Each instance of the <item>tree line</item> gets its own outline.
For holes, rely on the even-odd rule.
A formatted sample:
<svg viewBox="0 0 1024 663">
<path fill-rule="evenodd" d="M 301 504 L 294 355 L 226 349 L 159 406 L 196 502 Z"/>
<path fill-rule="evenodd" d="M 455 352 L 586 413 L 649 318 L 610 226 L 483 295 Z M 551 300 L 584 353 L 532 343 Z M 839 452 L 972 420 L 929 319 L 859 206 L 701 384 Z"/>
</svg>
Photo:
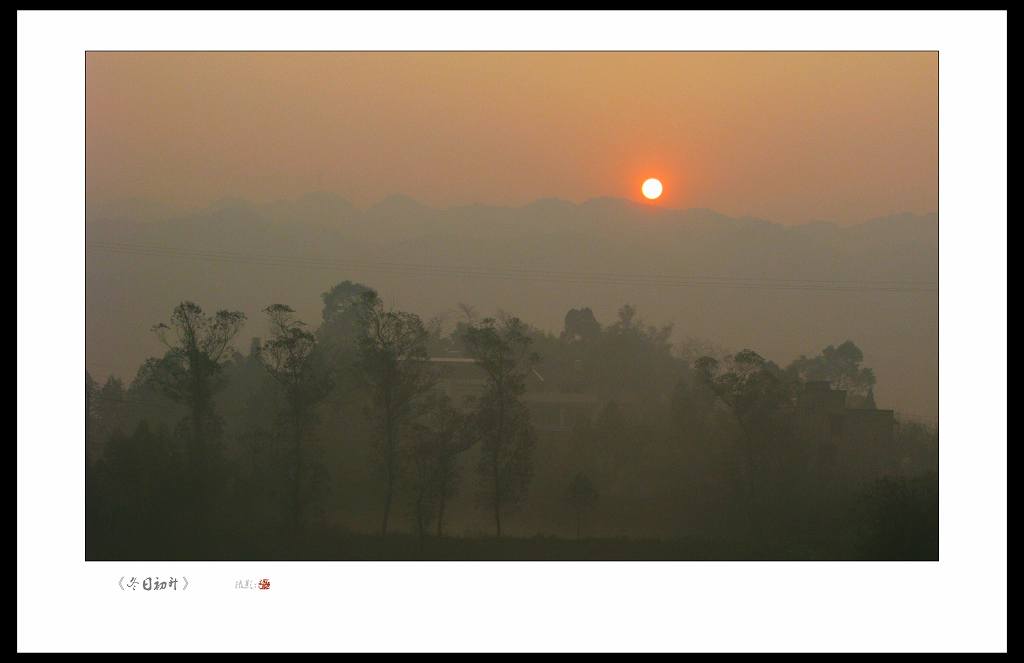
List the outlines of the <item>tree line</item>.
<svg viewBox="0 0 1024 663">
<path fill-rule="evenodd" d="M 695 531 L 721 536 L 794 536 L 827 529 L 834 514 L 859 512 L 862 526 L 911 491 L 907 482 L 846 492 L 842 509 L 835 491 L 809 469 L 798 435 L 779 414 L 805 380 L 825 380 L 848 391 L 856 407 L 872 407 L 875 376 L 852 341 L 781 367 L 750 350 L 730 354 L 709 343 L 691 340 L 673 351 L 670 327 L 647 326 L 627 304 L 613 324 L 603 327 L 588 308 L 569 310 L 561 334 L 549 334 L 501 311 L 495 318 L 481 318 L 471 306 L 461 305 L 455 323 L 441 315 L 430 320 L 387 306 L 373 289 L 346 280 L 323 294 L 322 320 L 314 329 L 282 303 L 263 310 L 269 335 L 254 339 L 245 355 L 234 346 L 248 320 L 241 311 L 204 312 L 196 303 L 183 302 L 152 330 L 166 351 L 144 362 L 130 386 L 111 376 L 101 387 L 86 375 L 87 548 L 98 554 L 128 554 L 142 531 L 155 551 L 181 545 L 180 532 L 189 530 L 201 541 L 216 542 L 220 532 L 275 527 L 295 539 L 324 522 L 341 482 L 353 513 L 376 511 L 381 540 L 387 538 L 399 506 L 422 548 L 428 536 L 442 537 L 453 500 L 461 497 L 467 463 L 476 469 L 475 504 L 492 521 L 494 537 L 501 539 L 503 520 L 520 510 L 533 490 L 532 518 L 543 519 L 552 511 L 564 512 L 579 539 L 585 523 L 618 522 L 660 533 Z M 592 394 L 600 406 L 595 418 L 581 417 L 567 433 L 538 433 L 524 399 L 530 374 L 541 376 L 551 393 Z M 484 381 L 479 395 L 456 403 L 442 390 L 431 358 L 455 353 L 473 361 Z M 919 476 L 937 469 L 937 431 L 908 423 L 898 432 Z M 895 536 L 880 526 L 857 534 L 865 551 L 872 540 Z M 871 506 L 871 496 L 886 495 L 885 506 Z"/>
</svg>

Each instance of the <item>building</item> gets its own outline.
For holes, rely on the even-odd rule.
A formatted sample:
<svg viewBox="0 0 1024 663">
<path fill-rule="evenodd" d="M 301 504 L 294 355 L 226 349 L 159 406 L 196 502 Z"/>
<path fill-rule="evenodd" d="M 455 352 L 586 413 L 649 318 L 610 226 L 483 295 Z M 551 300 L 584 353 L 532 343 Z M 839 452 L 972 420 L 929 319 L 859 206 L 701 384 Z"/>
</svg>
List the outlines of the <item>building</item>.
<svg viewBox="0 0 1024 663">
<path fill-rule="evenodd" d="M 527 375 L 526 390 L 522 400 L 530 412 L 530 422 L 539 431 L 571 431 L 581 419 L 585 418 L 592 422 L 596 419 L 598 400 L 595 396 L 551 391 L 544 379 L 536 370 L 532 369 Z M 438 374 L 438 387 L 448 395 L 457 406 L 469 407 L 473 399 L 481 395 L 486 387 L 487 377 L 472 358 L 454 356 L 433 358 L 431 362 Z"/>
<path fill-rule="evenodd" d="M 811 445 L 811 462 L 819 469 L 832 471 L 838 476 L 857 482 L 867 481 L 894 472 L 899 462 L 895 441 L 896 422 L 893 411 L 870 408 L 847 408 L 846 390 L 834 390 L 828 381 L 808 381 L 796 397 L 792 406 L 787 409 L 801 434 Z"/>
<path fill-rule="evenodd" d="M 431 364 L 437 373 L 438 381 L 438 387 L 448 395 L 457 407 L 465 407 L 468 401 L 477 397 L 484 392 L 486 384 L 486 376 L 476 365 L 475 360 L 456 356 L 441 358 L 431 358 Z"/>
</svg>

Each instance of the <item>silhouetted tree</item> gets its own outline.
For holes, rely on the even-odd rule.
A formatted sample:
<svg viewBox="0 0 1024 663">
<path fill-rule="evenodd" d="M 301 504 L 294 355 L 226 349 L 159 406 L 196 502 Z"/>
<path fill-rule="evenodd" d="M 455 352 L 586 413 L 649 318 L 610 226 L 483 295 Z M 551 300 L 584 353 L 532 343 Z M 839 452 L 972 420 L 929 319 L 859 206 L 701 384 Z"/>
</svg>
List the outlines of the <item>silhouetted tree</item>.
<svg viewBox="0 0 1024 663">
<path fill-rule="evenodd" d="M 413 519 L 422 550 L 427 524 L 437 517 L 437 536 L 441 537 L 445 507 L 456 492 L 461 479 L 456 461 L 458 455 L 472 446 L 474 441 L 466 434 L 466 418 L 452 405 L 449 397 L 442 392 L 431 396 L 426 416 L 414 425 L 413 439 L 408 450 L 409 470 L 406 474 Z"/>
<path fill-rule="evenodd" d="M 567 501 L 573 510 L 576 522 L 577 540 L 580 539 L 581 528 L 585 510 L 598 499 L 599 495 L 587 474 L 580 472 L 573 479 L 568 488 L 566 496 Z"/>
<path fill-rule="evenodd" d="M 182 418 L 188 419 L 188 409 L 185 405 L 167 397 L 166 393 L 154 376 L 154 372 L 162 365 L 159 359 L 148 359 L 140 365 L 127 390 L 127 397 L 130 405 L 129 416 L 129 429 L 133 428 L 140 422 L 146 419 L 153 428 L 163 425 L 172 430 Z"/>
<path fill-rule="evenodd" d="M 939 454 L 938 423 L 929 423 L 897 413 L 896 420 L 895 442 L 897 450 L 900 455 L 901 474 L 905 476 L 938 471 Z"/>
<path fill-rule="evenodd" d="M 360 332 L 358 307 L 365 293 L 372 292 L 370 287 L 350 281 L 345 281 L 334 286 L 326 293 L 321 294 L 324 305 L 322 312 L 322 323 L 315 332 L 319 341 L 334 349 L 339 349 L 350 344 L 355 344 Z"/>
<path fill-rule="evenodd" d="M 386 309 L 375 291 L 364 292 L 357 309 L 361 330 L 356 367 L 370 400 L 366 415 L 376 431 L 373 443 L 385 486 L 385 501 L 381 532 L 386 535 L 402 445 L 409 438 L 413 423 L 424 413 L 427 395 L 433 386 L 434 380 L 425 347 L 428 334 L 419 317 L 413 314 Z"/>
<path fill-rule="evenodd" d="M 459 302 L 458 307 L 460 312 L 465 319 L 464 321 L 468 326 L 472 326 L 476 324 L 479 318 L 479 315 L 475 307 L 466 302 Z"/>
<path fill-rule="evenodd" d="M 87 370 L 86 373 L 85 412 L 85 451 L 86 467 L 91 463 L 95 444 L 94 439 L 95 417 L 93 409 L 94 394 L 96 390 L 96 386 Z"/>
<path fill-rule="evenodd" d="M 766 364 L 765 360 L 753 350 L 745 349 L 720 361 L 711 357 L 702 357 L 695 362 L 694 369 L 702 384 L 709 388 L 729 410 L 740 429 L 737 448 L 744 462 L 748 479 L 747 504 L 751 525 L 760 530 L 764 525 L 764 514 L 773 455 L 781 444 L 785 444 L 791 432 L 780 414 L 779 408 L 791 402 L 792 385 L 780 379 Z"/>
<path fill-rule="evenodd" d="M 129 400 L 122 379 L 110 376 L 95 396 L 93 404 L 97 420 L 97 434 L 101 440 L 105 440 L 116 431 L 128 434 L 127 421 Z"/>
<path fill-rule="evenodd" d="M 466 349 L 463 341 L 466 331 L 479 320 L 479 315 L 475 307 L 465 302 L 458 302 L 457 309 L 453 314 L 455 325 L 443 343 L 439 343 L 435 346 L 438 351 L 446 353 L 450 352 L 463 353 Z"/>
<path fill-rule="evenodd" d="M 803 355 L 789 364 L 785 370 L 787 375 L 804 381 L 813 380 L 829 381 L 834 389 L 847 390 L 853 404 L 860 405 L 860 401 L 864 398 L 876 381 L 873 370 L 869 368 L 861 368 L 860 364 L 863 360 L 863 352 L 851 341 L 846 341 L 837 348 L 830 345 L 823 350 L 820 355 L 810 358 Z"/>
<path fill-rule="evenodd" d="M 415 424 L 413 439 L 408 452 L 410 469 L 407 480 L 417 532 L 422 539 L 428 522 L 437 517 L 437 537 L 442 536 L 444 514 L 448 501 L 454 497 L 461 482 L 457 456 L 473 447 L 476 441 L 469 428 L 469 418 L 454 407 L 449 396 L 442 391 L 436 391 L 430 395 L 424 417 Z"/>
<path fill-rule="evenodd" d="M 532 451 L 535 444 L 535 433 L 529 422 L 529 413 L 521 399 L 525 389 L 525 374 L 540 360 L 538 354 L 530 352 L 531 339 L 526 333 L 526 326 L 517 318 L 509 318 L 500 328 L 493 319 L 488 318 L 466 330 L 464 341 L 468 351 L 487 377 L 486 389 L 477 401 L 474 425 L 482 445 L 478 470 L 484 478 L 481 495 L 485 504 L 493 507 L 497 537 L 501 534 L 501 505 L 513 505 L 522 498 L 532 477 Z"/>
<path fill-rule="evenodd" d="M 315 409 L 324 399 L 333 385 L 329 376 L 329 368 L 320 355 L 317 337 L 305 328 L 305 324 L 295 318 L 293 309 L 283 304 L 275 304 L 265 309 L 270 319 L 270 337 L 259 350 L 259 358 L 263 366 L 277 382 L 285 394 L 293 437 L 294 474 L 292 488 L 292 527 L 297 528 L 301 525 L 302 513 L 308 497 L 308 490 L 304 490 L 304 479 L 307 469 L 304 464 L 303 449 L 306 439 L 311 433 L 311 428 L 315 423 Z"/>
<path fill-rule="evenodd" d="M 708 487 L 714 482 L 714 473 L 711 468 L 721 464 L 719 445 L 714 444 L 715 422 L 714 414 L 717 398 L 711 391 L 696 384 L 692 375 L 678 380 L 672 392 L 669 403 L 670 411 L 670 435 L 677 443 L 677 448 L 682 456 L 684 465 L 682 475 L 678 479 L 679 483 L 688 482 L 689 486 L 680 486 L 685 490 L 696 490 L 698 486 Z"/>
<path fill-rule="evenodd" d="M 436 486 L 438 470 L 437 464 L 438 456 L 429 430 L 424 426 L 414 424 L 411 438 L 405 448 L 406 460 L 409 469 L 403 473 L 410 504 L 410 513 L 422 552 L 427 525 L 434 516 L 436 501 L 432 493 Z"/>
<path fill-rule="evenodd" d="M 273 505 L 276 501 L 277 493 L 275 480 L 278 472 L 273 444 L 274 438 L 270 431 L 257 424 L 251 424 L 238 435 L 238 458 L 236 464 L 236 496 L 246 524 L 251 526 L 271 520 L 273 515 Z"/>
<path fill-rule="evenodd" d="M 690 335 L 679 343 L 678 348 L 678 353 L 688 367 L 692 366 L 696 360 L 702 357 L 710 357 L 721 361 L 728 353 L 714 342 L 705 338 Z"/>
<path fill-rule="evenodd" d="M 428 334 L 426 348 L 431 357 L 442 357 L 447 355 L 452 349 L 452 345 L 451 340 L 443 335 L 443 330 L 447 326 L 451 316 L 451 311 L 443 311 L 428 319 L 425 324 Z"/>
<path fill-rule="evenodd" d="M 625 392 L 637 393 L 647 404 L 656 402 L 658 397 L 668 392 L 678 375 L 680 367 L 678 360 L 673 357 L 669 341 L 672 331 L 672 324 L 658 328 L 652 325 L 645 325 L 643 320 L 637 317 L 635 307 L 627 304 L 619 310 L 617 321 L 606 329 L 591 361 L 599 365 L 598 382 L 604 385 L 609 395 Z"/>
<path fill-rule="evenodd" d="M 188 453 L 189 473 L 197 506 L 204 501 L 206 490 L 204 478 L 211 460 L 207 435 L 214 426 L 213 395 L 224 386 L 221 378 L 222 364 L 232 354 L 231 342 L 239 332 L 246 318 L 242 312 L 222 310 L 210 317 L 195 303 L 187 301 L 174 308 L 169 325 L 161 322 L 152 328 L 157 337 L 169 350 L 162 358 L 148 360 L 149 378 L 160 387 L 167 397 L 188 407 L 192 432 Z"/>
<path fill-rule="evenodd" d="M 565 316 L 564 327 L 560 340 L 569 342 L 581 340 L 596 340 L 601 331 L 601 326 L 596 319 L 592 310 L 588 307 L 580 309 L 570 309 Z"/>
<path fill-rule="evenodd" d="M 147 422 L 141 421 L 130 436 L 118 429 L 111 433 L 103 448 L 103 455 L 88 469 L 86 485 L 87 556 L 91 558 L 152 559 L 154 555 L 172 554 L 168 546 L 175 546 L 185 525 L 176 509 L 182 500 L 185 489 L 182 479 L 180 456 L 175 453 L 163 428 L 152 431 Z"/>
</svg>

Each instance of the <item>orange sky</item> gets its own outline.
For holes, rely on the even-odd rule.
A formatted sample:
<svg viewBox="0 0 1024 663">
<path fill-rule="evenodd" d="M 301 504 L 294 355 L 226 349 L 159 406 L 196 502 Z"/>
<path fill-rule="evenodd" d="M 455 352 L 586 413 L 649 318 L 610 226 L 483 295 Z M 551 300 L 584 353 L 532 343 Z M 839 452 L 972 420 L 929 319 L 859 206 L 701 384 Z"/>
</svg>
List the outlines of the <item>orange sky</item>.
<svg viewBox="0 0 1024 663">
<path fill-rule="evenodd" d="M 734 216 L 750 214 L 786 224 L 822 219 L 846 225 L 901 212 L 925 213 L 938 210 L 938 54 L 933 53 L 88 53 L 86 59 L 87 198 L 93 203 L 140 195 L 182 212 L 229 195 L 264 203 L 321 189 L 336 193 L 365 209 L 391 193 L 403 193 L 435 208 L 475 203 L 517 206 L 548 196 L 577 202 L 608 194 L 643 201 L 640 186 L 647 177 L 659 177 L 666 189 L 656 204 L 672 208 L 705 207 Z"/>
</svg>

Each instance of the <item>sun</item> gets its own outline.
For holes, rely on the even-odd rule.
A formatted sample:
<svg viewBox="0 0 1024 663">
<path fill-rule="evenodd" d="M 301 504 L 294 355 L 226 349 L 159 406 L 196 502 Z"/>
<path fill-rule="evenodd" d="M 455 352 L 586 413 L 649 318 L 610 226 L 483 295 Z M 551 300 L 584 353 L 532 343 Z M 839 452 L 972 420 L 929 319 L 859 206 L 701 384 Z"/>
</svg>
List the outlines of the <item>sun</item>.
<svg viewBox="0 0 1024 663">
<path fill-rule="evenodd" d="M 645 181 L 642 186 L 642 191 L 645 197 L 649 199 L 656 199 L 661 195 L 663 187 L 660 181 L 652 178 Z"/>
</svg>

